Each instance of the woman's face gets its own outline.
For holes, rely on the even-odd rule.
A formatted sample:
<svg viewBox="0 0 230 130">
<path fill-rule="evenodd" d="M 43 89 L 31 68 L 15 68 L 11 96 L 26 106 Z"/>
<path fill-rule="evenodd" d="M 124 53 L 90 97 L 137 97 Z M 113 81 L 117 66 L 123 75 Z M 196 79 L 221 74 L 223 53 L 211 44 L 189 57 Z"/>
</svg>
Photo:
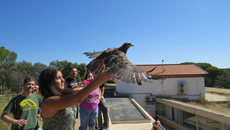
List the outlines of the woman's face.
<svg viewBox="0 0 230 130">
<path fill-rule="evenodd" d="M 64 90 L 64 86 L 65 80 L 64 81 L 63 76 L 61 72 L 62 71 L 58 71 L 56 77 L 55 75 L 54 80 L 52 84 L 52 87 L 55 87 L 58 92 L 62 92 Z"/>
<path fill-rule="evenodd" d="M 95 78 L 94 77 L 92 73 L 89 73 L 87 77 L 87 80 L 91 80 Z"/>
</svg>

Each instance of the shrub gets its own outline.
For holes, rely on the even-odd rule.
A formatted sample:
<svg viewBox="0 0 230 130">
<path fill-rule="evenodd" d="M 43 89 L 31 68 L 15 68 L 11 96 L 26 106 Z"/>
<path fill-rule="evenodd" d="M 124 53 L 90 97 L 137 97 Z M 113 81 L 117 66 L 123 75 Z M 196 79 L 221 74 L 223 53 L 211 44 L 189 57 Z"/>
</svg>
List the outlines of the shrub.
<svg viewBox="0 0 230 130">
<path fill-rule="evenodd" d="M 205 97 L 203 97 L 200 93 L 199 98 L 199 103 L 204 104 L 205 105 L 209 103 L 208 100 L 205 99 Z"/>
</svg>

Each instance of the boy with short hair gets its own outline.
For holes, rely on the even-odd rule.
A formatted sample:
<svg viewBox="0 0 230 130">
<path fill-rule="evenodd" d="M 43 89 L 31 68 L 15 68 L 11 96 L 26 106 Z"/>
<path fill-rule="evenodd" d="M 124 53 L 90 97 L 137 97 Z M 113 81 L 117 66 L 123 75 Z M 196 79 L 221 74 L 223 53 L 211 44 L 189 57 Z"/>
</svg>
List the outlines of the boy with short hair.
<svg viewBox="0 0 230 130">
<path fill-rule="evenodd" d="M 28 77 L 27 79 L 26 77 L 23 83 L 23 88 L 24 90 L 22 94 L 15 97 L 11 99 L 11 100 L 8 104 L 3 111 L 2 116 L 1 114 L 1 119 L 5 122 L 9 123 L 14 124 L 13 129 L 16 130 L 34 130 L 38 128 L 38 120 L 37 115 L 39 106 L 42 101 L 41 97 L 37 94 L 33 94 L 32 92 L 35 84 L 35 79 L 31 77 Z M 14 118 L 9 117 L 9 115 L 10 113 L 14 115 Z"/>
</svg>

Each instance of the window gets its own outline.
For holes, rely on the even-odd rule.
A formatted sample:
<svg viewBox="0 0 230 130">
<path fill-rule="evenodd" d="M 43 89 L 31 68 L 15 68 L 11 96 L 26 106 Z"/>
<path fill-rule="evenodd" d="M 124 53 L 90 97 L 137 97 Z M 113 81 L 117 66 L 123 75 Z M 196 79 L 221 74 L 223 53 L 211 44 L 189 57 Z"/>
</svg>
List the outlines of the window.
<svg viewBox="0 0 230 130">
<path fill-rule="evenodd" d="M 178 123 L 178 109 L 175 108 L 170 106 L 166 106 L 167 110 L 167 118 L 174 121 Z"/>
<path fill-rule="evenodd" d="M 157 101 L 157 106 L 156 104 L 157 108 L 157 114 L 161 115 L 161 116 L 165 117 L 165 104 L 159 103 Z"/>
<path fill-rule="evenodd" d="M 224 126 L 224 130 L 230 130 L 230 125 L 225 124 Z"/>
<path fill-rule="evenodd" d="M 217 121 L 204 117 L 200 116 L 198 116 L 198 124 L 199 130 L 208 130 L 206 129 L 215 130 L 221 130 L 221 123 Z"/>
<path fill-rule="evenodd" d="M 190 113 L 180 110 L 180 120 L 182 121 L 179 123 L 188 129 L 191 130 L 196 130 L 196 116 L 194 114 Z"/>
</svg>

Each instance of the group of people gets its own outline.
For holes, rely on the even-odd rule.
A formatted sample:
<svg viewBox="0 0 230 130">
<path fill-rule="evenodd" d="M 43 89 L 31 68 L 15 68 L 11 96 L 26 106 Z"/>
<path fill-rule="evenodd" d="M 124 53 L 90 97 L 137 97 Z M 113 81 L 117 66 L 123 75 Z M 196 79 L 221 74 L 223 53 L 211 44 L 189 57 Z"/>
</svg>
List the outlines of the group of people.
<svg viewBox="0 0 230 130">
<path fill-rule="evenodd" d="M 86 130 L 88 126 L 89 128 L 89 130 L 97 129 L 97 116 L 100 109 L 103 114 L 104 123 L 102 126 L 103 129 L 108 130 L 109 130 L 109 125 L 108 110 L 105 104 L 103 96 L 104 95 L 104 91 L 105 83 L 103 83 L 100 87 L 96 89 L 92 92 L 81 102 L 79 106 L 77 104 L 76 107 L 77 111 L 76 115 L 76 119 L 78 119 L 78 110 L 80 105 L 80 111 L 79 109 L 80 115 L 80 125 L 79 130 Z M 82 89 L 94 80 L 94 75 L 90 72 L 87 73 L 85 79 L 83 80 L 83 84 L 79 84 L 77 78 L 76 80 L 77 73 L 77 69 L 75 68 L 71 68 L 70 71 L 70 77 L 69 77 L 65 80 L 65 84 L 67 87 L 68 88 L 77 88 Z M 99 106 L 99 110 L 98 108 Z"/>
<path fill-rule="evenodd" d="M 39 85 L 35 85 L 35 79 L 31 77 L 25 78 L 23 85 L 23 92 L 19 95 L 11 99 L 11 100 L 2 112 L 1 119 L 5 122 L 13 124 L 11 130 L 41 130 L 41 129 L 38 125 L 38 119 L 42 120 L 43 124 L 42 129 L 45 130 L 74 130 L 75 126 L 75 121 L 78 117 L 78 110 L 80 113 L 80 125 L 79 130 L 95 130 L 97 122 L 98 106 L 103 114 L 104 124 L 103 122 L 102 128 L 108 130 L 109 126 L 108 110 L 105 104 L 104 98 L 103 98 L 105 87 L 104 83 L 108 80 L 112 80 L 108 74 L 109 73 L 104 72 L 105 67 L 104 65 L 101 72 L 97 73 L 95 77 L 91 72 L 87 73 L 86 77 L 81 86 L 76 78 L 77 74 L 77 68 L 70 68 L 70 76 L 65 80 L 63 79 L 63 75 L 58 67 L 49 67 L 42 71 L 39 77 Z M 153 124 L 152 130 L 165 130 L 165 128 L 161 126 L 160 122 L 156 120 Z M 42 94 L 43 100 L 38 94 L 39 92 Z M 13 114 L 14 118 L 10 118 L 9 114 Z M 113 79 L 114 82 L 119 82 L 117 79 Z"/>
<path fill-rule="evenodd" d="M 108 111 L 103 99 L 104 87 L 104 83 L 108 80 L 112 80 L 108 73 L 104 72 L 105 67 L 104 65 L 101 72 L 97 73 L 95 77 L 92 73 L 88 73 L 82 85 L 79 84 L 76 78 L 77 74 L 77 68 L 70 68 L 70 77 L 65 80 L 63 79 L 63 75 L 58 67 L 49 67 L 42 71 L 39 77 L 39 85 L 35 85 L 35 79 L 31 77 L 25 79 L 23 83 L 23 93 L 13 98 L 12 99 L 5 108 L 0 118 L 5 122 L 13 124 L 12 126 L 12 130 L 36 130 L 41 129 L 38 125 L 38 118 L 42 115 L 43 125 L 42 130 L 74 130 L 75 126 L 75 121 L 78 117 L 78 109 L 80 105 L 80 114 L 81 122 L 79 130 L 87 130 L 88 127 L 91 130 L 95 130 L 96 124 L 96 119 L 98 112 L 98 106 L 102 112 L 104 117 L 104 121 L 103 128 L 108 130 L 109 126 L 108 117 Z M 37 94 L 39 90 L 44 100 Z M 13 114 L 14 118 L 10 118 L 9 113 Z M 117 79 L 112 81 L 119 82 Z"/>
</svg>

